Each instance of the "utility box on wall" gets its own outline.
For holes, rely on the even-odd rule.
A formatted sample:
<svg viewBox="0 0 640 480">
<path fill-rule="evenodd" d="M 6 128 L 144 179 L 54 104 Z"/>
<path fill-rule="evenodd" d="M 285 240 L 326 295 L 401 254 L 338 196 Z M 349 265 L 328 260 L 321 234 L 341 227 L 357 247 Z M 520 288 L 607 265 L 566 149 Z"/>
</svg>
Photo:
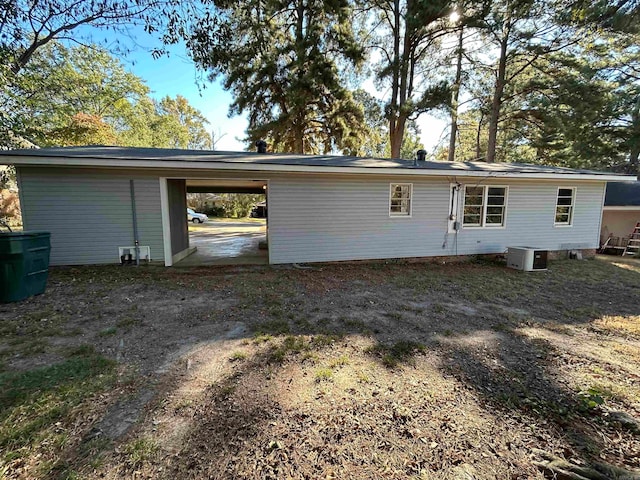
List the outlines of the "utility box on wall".
<svg viewBox="0 0 640 480">
<path fill-rule="evenodd" d="M 548 253 L 546 250 L 542 250 L 532 247 L 508 247 L 507 258 L 507 265 L 508 267 L 524 271 L 539 271 L 547 269 L 547 261 Z"/>
</svg>

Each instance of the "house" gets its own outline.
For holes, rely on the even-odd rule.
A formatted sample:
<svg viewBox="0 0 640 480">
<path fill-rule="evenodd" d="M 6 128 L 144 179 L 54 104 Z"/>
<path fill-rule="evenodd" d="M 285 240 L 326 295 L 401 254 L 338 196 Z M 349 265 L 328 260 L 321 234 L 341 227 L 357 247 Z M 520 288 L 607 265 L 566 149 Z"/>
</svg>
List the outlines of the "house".
<svg viewBox="0 0 640 480">
<path fill-rule="evenodd" d="M 187 191 L 266 193 L 268 208 L 268 261 L 273 264 L 371 259 L 382 259 L 503 253 L 509 246 L 527 246 L 554 251 L 597 249 L 606 182 L 630 180 L 627 176 L 608 173 L 519 164 L 458 163 L 396 160 L 334 156 L 108 147 L 71 147 L 33 150 L 17 150 L 0 153 L 0 163 L 16 164 L 25 229 L 51 231 L 52 265 L 118 263 L 118 247 L 133 245 L 136 238 L 141 246 L 149 247 L 152 258 L 171 267 L 191 252 L 185 213 Z"/>
<path fill-rule="evenodd" d="M 604 207 L 603 208 L 600 240 L 602 245 L 607 244 L 607 248 L 615 250 L 616 249 L 622 250 L 627 244 L 628 239 L 634 228 L 640 221 L 640 181 L 632 181 L 630 182 L 611 182 L 607 184 Z"/>
</svg>

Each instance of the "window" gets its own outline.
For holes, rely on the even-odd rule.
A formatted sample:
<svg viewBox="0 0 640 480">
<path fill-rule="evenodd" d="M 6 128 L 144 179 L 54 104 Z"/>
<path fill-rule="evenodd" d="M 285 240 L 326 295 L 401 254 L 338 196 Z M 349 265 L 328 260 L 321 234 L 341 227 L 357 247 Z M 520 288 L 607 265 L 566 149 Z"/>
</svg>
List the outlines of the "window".
<svg viewBox="0 0 640 480">
<path fill-rule="evenodd" d="M 464 197 L 463 226 L 468 227 L 501 227 L 505 225 L 507 193 L 507 187 L 485 186 L 465 186 Z"/>
<path fill-rule="evenodd" d="M 556 205 L 554 225 L 564 225 L 568 226 L 572 225 L 572 221 L 575 195 L 575 188 L 565 188 L 561 187 L 558 189 Z"/>
<path fill-rule="evenodd" d="M 390 216 L 411 216 L 411 206 L 412 184 L 390 184 L 390 201 L 389 212 Z"/>
</svg>

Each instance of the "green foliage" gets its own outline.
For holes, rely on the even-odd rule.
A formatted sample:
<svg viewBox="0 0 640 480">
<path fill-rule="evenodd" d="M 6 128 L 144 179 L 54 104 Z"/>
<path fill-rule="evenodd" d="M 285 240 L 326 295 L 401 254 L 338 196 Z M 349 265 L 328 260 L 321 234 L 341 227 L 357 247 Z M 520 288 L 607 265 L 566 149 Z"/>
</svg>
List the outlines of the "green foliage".
<svg viewBox="0 0 640 480">
<path fill-rule="evenodd" d="M 256 194 L 221 194 L 219 201 L 219 208 L 221 208 L 223 216 L 230 218 L 244 218 L 248 217 L 254 205 L 264 200 L 264 195 Z"/>
<path fill-rule="evenodd" d="M 578 393 L 579 406 L 581 410 L 592 410 L 604 404 L 605 402 L 604 395 L 605 397 L 606 393 L 601 391 L 599 388 L 593 387 Z"/>
<path fill-rule="evenodd" d="M 366 2 L 372 7 L 375 17 L 373 36 L 375 48 L 383 52 L 381 60 L 375 67 L 376 78 L 381 87 L 388 88 L 390 93 L 385 103 L 384 115 L 389 125 L 390 157 L 400 158 L 408 122 L 421 114 L 449 104 L 450 92 L 448 81 L 424 72 L 435 70 L 439 66 L 433 61 L 440 45 L 438 40 L 450 26 L 447 20 L 456 3 L 449 0 L 406 2 L 390 2 L 378 0 Z"/>
<path fill-rule="evenodd" d="M 160 137 L 165 137 L 171 148 L 208 149 L 212 148 L 212 139 L 204 125 L 208 123 L 205 117 L 196 109 L 189 104 L 186 98 L 179 95 L 174 99 L 168 97 L 164 97 L 157 106 L 158 110 L 158 122 L 153 132 Z"/>
<path fill-rule="evenodd" d="M 347 153 L 352 155 L 361 156 L 384 157 L 388 158 L 392 156 L 389 128 L 389 122 L 384 113 L 384 103 L 360 88 L 353 93 L 355 101 L 362 107 L 364 114 L 364 123 L 357 141 L 352 144 L 352 148 Z M 419 138 L 420 131 L 415 121 L 408 120 L 406 126 L 400 151 L 399 158 L 406 159 L 414 159 L 416 151 L 424 147 Z"/>
<path fill-rule="evenodd" d="M 234 100 L 230 108 L 230 114 L 248 113 L 249 123 L 247 141 L 252 143 L 259 139 L 267 140 L 271 150 L 301 153 L 326 153 L 336 149 L 349 151 L 359 140 L 362 112 L 353 100 L 351 93 L 344 86 L 340 71 L 341 62 L 356 63 L 362 61 L 362 51 L 352 33 L 350 3 L 346 0 L 327 2 L 316 0 L 251 0 L 246 2 L 218 2 L 218 15 L 206 17 L 198 26 L 188 44 L 193 58 L 201 66 L 210 71 L 212 79 L 222 75 L 225 88 L 233 93 Z"/>
<path fill-rule="evenodd" d="M 191 9 L 179 8 L 183 2 L 176 0 L 168 0 L 161 2 L 154 0 L 137 0 L 133 2 L 123 2 L 115 0 L 103 0 L 99 2 L 80 2 L 73 0 L 43 0 L 35 2 L 18 0 L 2 3 L 2 20 L 0 24 L 0 64 L 14 73 L 18 73 L 33 60 L 34 55 L 52 42 L 62 39 L 71 39 L 79 43 L 89 43 L 85 36 L 77 30 L 89 26 L 94 28 L 127 32 L 132 25 L 143 25 L 148 33 L 162 28 L 171 33 L 178 23 L 183 24 L 187 19 L 180 21 L 178 13 L 186 14 Z"/>
<path fill-rule="evenodd" d="M 466 25 L 471 35 L 480 33 L 480 43 L 485 47 L 495 45 L 490 53 L 478 55 L 472 45 L 466 45 L 465 59 L 467 66 L 463 87 L 468 100 L 458 119 L 460 128 L 457 135 L 456 161 L 490 158 L 495 147 L 495 161 L 550 164 L 575 168 L 637 172 L 640 153 L 640 87 L 637 74 L 640 63 L 637 32 L 612 27 L 602 28 L 605 17 L 613 15 L 633 15 L 627 8 L 619 10 L 607 2 L 587 5 L 581 2 L 524 0 L 515 2 L 495 1 Z M 447 159 L 447 149 L 443 147 L 435 154 L 438 159 Z M 491 139 L 491 126 L 497 129 L 494 148 Z"/>
<path fill-rule="evenodd" d="M 17 74 L 11 74 L 0 88 L 0 105 L 5 113 L 0 117 L 1 143 L 7 146 L 20 146 L 15 143 L 27 139 L 40 146 L 64 146 L 93 144 L 202 149 L 211 147 L 211 139 L 205 127 L 207 120 L 180 95 L 174 99 L 167 97 L 158 102 L 148 97 L 149 90 L 142 79 L 127 71 L 122 63 L 106 51 L 95 46 L 81 46 L 68 48 L 58 43 L 52 42 L 32 56 L 30 62 Z"/>
</svg>

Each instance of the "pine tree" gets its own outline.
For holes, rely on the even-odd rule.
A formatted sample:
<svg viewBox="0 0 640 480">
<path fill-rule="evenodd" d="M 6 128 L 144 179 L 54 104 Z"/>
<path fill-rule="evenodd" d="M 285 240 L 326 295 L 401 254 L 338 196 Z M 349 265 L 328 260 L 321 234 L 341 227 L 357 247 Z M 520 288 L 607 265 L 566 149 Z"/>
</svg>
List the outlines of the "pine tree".
<svg viewBox="0 0 640 480">
<path fill-rule="evenodd" d="M 362 50 L 356 43 L 351 26 L 351 11 L 347 0 L 251 0 L 244 2 L 219 2 L 220 12 L 203 20 L 198 26 L 188 45 L 195 61 L 210 72 L 212 79 L 222 75 L 224 87 L 232 92 L 234 98 L 229 114 L 248 113 L 249 123 L 247 141 L 266 140 L 273 150 L 301 153 L 318 153 L 336 150 L 348 150 L 357 144 L 363 113 L 344 86 L 340 73 L 341 62 L 359 63 L 363 58 Z"/>
</svg>

